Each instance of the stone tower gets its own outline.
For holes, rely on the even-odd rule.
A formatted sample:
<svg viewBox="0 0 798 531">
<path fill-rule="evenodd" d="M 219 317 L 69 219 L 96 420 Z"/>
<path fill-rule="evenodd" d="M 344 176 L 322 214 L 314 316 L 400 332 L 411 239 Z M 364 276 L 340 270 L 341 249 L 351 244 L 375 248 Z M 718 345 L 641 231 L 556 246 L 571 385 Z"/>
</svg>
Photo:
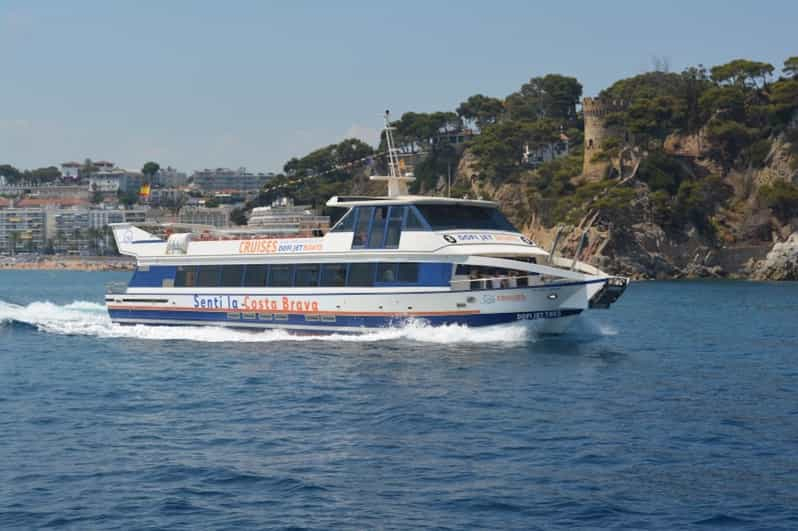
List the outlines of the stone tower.
<svg viewBox="0 0 798 531">
<path fill-rule="evenodd" d="M 599 180 L 604 177 L 612 162 L 603 152 L 605 141 L 612 136 L 623 143 L 629 141 L 628 134 L 623 128 L 606 125 L 606 118 L 610 114 L 624 110 L 625 106 L 624 102 L 612 100 L 603 100 L 596 98 L 584 97 L 582 106 L 584 118 L 584 151 L 583 176 L 590 180 Z"/>
</svg>

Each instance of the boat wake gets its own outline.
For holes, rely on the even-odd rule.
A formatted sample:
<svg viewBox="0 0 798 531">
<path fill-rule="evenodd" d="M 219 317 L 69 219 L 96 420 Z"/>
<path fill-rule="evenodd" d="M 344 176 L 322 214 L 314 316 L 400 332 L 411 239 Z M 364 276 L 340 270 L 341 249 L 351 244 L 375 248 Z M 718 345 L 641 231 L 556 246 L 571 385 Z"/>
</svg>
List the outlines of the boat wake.
<svg viewBox="0 0 798 531">
<path fill-rule="evenodd" d="M 14 325 L 52 334 L 65 335 L 91 336 L 106 339 L 175 340 L 215 343 L 224 342 L 322 341 L 353 342 L 373 342 L 405 339 L 425 343 L 447 344 L 464 343 L 478 344 L 521 343 L 535 340 L 535 334 L 525 322 L 484 328 L 471 328 L 463 325 L 429 326 L 422 322 L 412 322 L 401 328 L 386 328 L 359 334 L 302 335 L 283 330 L 250 331 L 208 326 L 186 326 L 176 327 L 143 325 L 127 326 L 112 323 L 104 305 L 86 301 L 77 301 L 63 305 L 42 301 L 21 305 L 0 301 L 0 326 Z"/>
</svg>

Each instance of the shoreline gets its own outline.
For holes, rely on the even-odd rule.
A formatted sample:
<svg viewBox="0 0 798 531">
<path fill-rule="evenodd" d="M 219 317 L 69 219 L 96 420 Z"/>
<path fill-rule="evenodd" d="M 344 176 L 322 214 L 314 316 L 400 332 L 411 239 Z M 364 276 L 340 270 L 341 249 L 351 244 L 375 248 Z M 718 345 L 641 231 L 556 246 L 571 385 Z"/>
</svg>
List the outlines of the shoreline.
<svg viewBox="0 0 798 531">
<path fill-rule="evenodd" d="M 0 270 L 60 270 L 83 271 L 113 271 L 127 272 L 135 270 L 135 260 L 126 257 L 114 256 L 109 257 L 97 256 L 64 256 L 54 255 L 44 257 L 40 256 L 32 257 L 6 257 L 0 258 Z"/>
</svg>

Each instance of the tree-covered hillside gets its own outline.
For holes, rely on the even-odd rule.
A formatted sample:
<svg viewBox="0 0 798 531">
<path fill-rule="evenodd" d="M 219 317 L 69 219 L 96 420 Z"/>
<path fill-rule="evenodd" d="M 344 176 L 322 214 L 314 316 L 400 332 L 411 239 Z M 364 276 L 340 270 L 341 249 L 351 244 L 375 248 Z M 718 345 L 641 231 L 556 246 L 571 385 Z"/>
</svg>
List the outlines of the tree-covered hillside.
<svg viewBox="0 0 798 531">
<path fill-rule="evenodd" d="M 798 57 L 790 57 L 780 67 L 743 58 L 709 68 L 699 65 L 680 72 L 652 71 L 615 82 L 589 101 L 601 111 L 591 116 L 593 132 L 599 127 L 602 136 L 587 146 L 583 88 L 576 77 L 553 73 L 532 78 L 512 94 L 501 97 L 477 94 L 445 111 L 405 113 L 392 124 L 407 168 L 416 176 L 413 193 L 446 193 L 451 178 L 453 195 L 497 199 L 514 221 L 532 234 L 560 225 L 597 227 L 607 234 L 654 227 L 675 247 L 687 242 L 711 247 L 782 238 L 798 221 Z M 384 140 L 375 150 L 359 141 L 350 139 L 287 162 L 282 175 L 265 189 L 256 203 L 263 204 L 284 193 L 319 207 L 334 194 L 383 192 L 368 183 L 367 175 L 386 172 Z"/>
</svg>

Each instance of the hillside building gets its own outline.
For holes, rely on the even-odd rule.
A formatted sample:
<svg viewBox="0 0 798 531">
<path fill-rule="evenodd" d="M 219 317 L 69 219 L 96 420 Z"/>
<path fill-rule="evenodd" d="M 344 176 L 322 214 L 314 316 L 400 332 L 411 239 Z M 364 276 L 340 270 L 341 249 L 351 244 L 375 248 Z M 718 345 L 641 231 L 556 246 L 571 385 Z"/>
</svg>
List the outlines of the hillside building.
<svg viewBox="0 0 798 531">
<path fill-rule="evenodd" d="M 225 168 L 207 169 L 195 172 L 192 177 L 194 187 L 199 190 L 205 192 L 209 192 L 225 190 L 246 191 L 252 191 L 261 189 L 270 179 L 274 177 L 274 173 L 249 173 L 243 167 L 235 170 Z"/>
<path fill-rule="evenodd" d="M 21 208 L 11 207 L 0 210 L 0 254 L 11 254 L 40 252 L 45 247 L 45 216 L 43 208 Z"/>
<path fill-rule="evenodd" d="M 257 230 L 258 234 L 267 234 L 271 237 L 307 237 L 320 236 L 330 230 L 330 218 L 326 216 L 321 216 L 314 213 L 309 205 L 295 205 L 291 198 L 280 198 L 270 206 L 254 208 L 248 221 L 247 227 Z"/>
</svg>

